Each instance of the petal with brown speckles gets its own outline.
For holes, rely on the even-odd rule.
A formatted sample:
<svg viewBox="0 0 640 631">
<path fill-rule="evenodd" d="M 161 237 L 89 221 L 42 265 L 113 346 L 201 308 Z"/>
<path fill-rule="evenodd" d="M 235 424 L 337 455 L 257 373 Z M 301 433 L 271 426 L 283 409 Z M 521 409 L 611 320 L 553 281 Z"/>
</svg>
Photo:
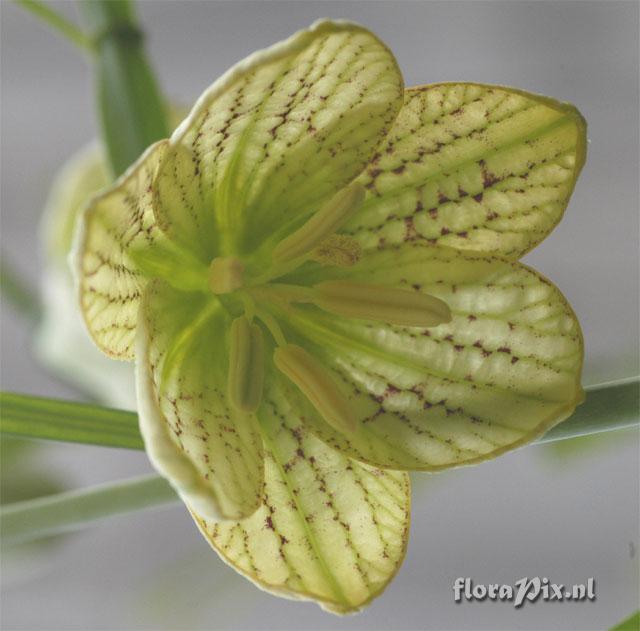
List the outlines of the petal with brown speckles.
<svg viewBox="0 0 640 631">
<path fill-rule="evenodd" d="M 332 316 L 305 304 L 281 316 L 286 337 L 315 354 L 350 396 L 351 407 L 359 412 L 356 432 L 346 436 L 325 424 L 301 395 L 297 401 L 313 430 L 330 445 L 363 462 L 390 468 L 433 470 L 482 461 L 527 443 L 570 415 L 583 398 L 580 382 L 584 345 L 577 319 L 561 293 L 548 280 L 518 262 L 414 242 L 370 253 L 352 268 L 326 268 L 306 276 L 309 284 L 325 278 L 348 278 L 356 282 L 371 282 L 433 295 L 445 302 L 451 310 L 452 321 L 431 328 L 407 327 Z"/>
<path fill-rule="evenodd" d="M 267 251 L 296 228 L 331 197 L 360 173 L 392 124 L 402 104 L 403 84 L 395 59 L 385 45 L 370 32 L 352 23 L 323 21 L 272 47 L 254 54 L 228 71 L 203 94 L 190 114 L 171 139 L 172 151 L 158 179 L 157 218 L 169 236 L 197 250 L 207 259 L 232 247 L 238 255 L 253 254 L 262 243 Z"/>
<path fill-rule="evenodd" d="M 74 269 L 78 279 L 81 311 L 90 334 L 101 350 L 113 358 L 131 360 L 134 356 L 134 345 L 139 303 L 147 278 L 131 258 L 131 250 L 151 248 L 166 239 L 156 224 L 151 205 L 151 184 L 166 150 L 167 141 L 160 141 L 148 149 L 143 156 L 104 193 L 99 194 L 90 201 L 83 215 L 81 229 L 77 232 L 73 251 Z"/>
<path fill-rule="evenodd" d="M 418 241 L 518 258 L 541 242 L 561 219 L 585 159 L 586 149 L 586 123 L 574 106 L 512 88 L 469 83 L 446 83 L 408 89 L 405 93 L 405 103 L 385 141 L 358 180 L 368 191 L 367 199 L 345 228 L 345 232 L 358 240 L 364 250 L 387 247 L 406 241 Z"/>
<path fill-rule="evenodd" d="M 264 504 L 251 518 L 238 522 L 217 523 L 192 512 L 197 524 L 208 541 L 226 562 L 266 591 L 292 599 L 315 600 L 325 609 L 340 614 L 356 611 L 380 594 L 397 572 L 405 554 L 409 529 L 410 489 L 407 473 L 395 471 L 384 471 L 354 462 L 325 445 L 308 431 L 298 409 L 292 403 L 293 386 L 275 372 L 267 386 L 265 403 L 259 413 L 266 449 L 266 476 Z"/>
<path fill-rule="evenodd" d="M 148 285 L 140 312 L 136 358 L 136 373 L 141 431 L 149 457 L 161 474 L 167 478 L 186 502 L 203 515 L 220 519 L 238 519 L 251 515 L 260 506 L 263 490 L 264 468 L 262 440 L 255 415 L 237 410 L 229 402 L 227 388 L 227 374 L 229 367 L 229 348 L 228 339 L 230 318 L 212 294 L 178 292 L 162 281 L 155 280 Z"/>
</svg>

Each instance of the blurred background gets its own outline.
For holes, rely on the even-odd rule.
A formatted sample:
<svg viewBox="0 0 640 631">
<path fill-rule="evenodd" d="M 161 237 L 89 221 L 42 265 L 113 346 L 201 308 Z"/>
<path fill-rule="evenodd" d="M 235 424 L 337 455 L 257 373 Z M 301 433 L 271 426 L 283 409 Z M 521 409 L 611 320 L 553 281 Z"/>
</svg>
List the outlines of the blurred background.
<svg viewBox="0 0 640 631">
<path fill-rule="evenodd" d="M 110 519 L 85 531 L 21 550 L 2 550 L 2 629 L 453 629 L 606 629 L 638 608 L 639 455 L 637 430 L 524 449 L 479 466 L 432 475 L 414 475 L 414 504 L 410 545 L 404 566 L 385 594 L 360 615 L 337 619 L 310 603 L 295 603 L 267 596 L 222 563 L 203 540 L 182 505 Z M 583 324 L 587 351 L 583 383 L 594 384 L 638 373 L 638 2 L 246 2 L 140 1 L 139 12 L 148 36 L 148 50 L 164 90 L 174 101 L 189 104 L 222 72 L 255 49 L 268 46 L 321 17 L 348 17 L 374 30 L 396 54 L 408 85 L 449 80 L 468 80 L 511 85 L 576 103 L 589 123 L 589 158 L 562 224 L 525 260 L 561 287 Z M 45 284 L 39 223 L 53 178 L 66 159 L 96 136 L 92 76 L 86 61 L 75 49 L 11 3 L 1 0 L 1 170 L 2 256 L 35 287 Z M 4 501 L 151 472 L 144 453 L 59 444 L 16 445 L 3 442 L 2 489 Z M 2 300 L 2 390 L 79 399 L 83 393 L 42 367 L 33 355 L 34 328 L 7 300 Z M 596 602 L 537 602 L 516 610 L 509 602 L 454 603 L 452 585 L 456 577 L 471 577 L 477 583 L 513 583 L 522 577 L 545 576 L 555 583 L 573 584 L 596 578 Z M 52 7 L 76 19 L 74 2 L 53 2 Z M 63 351 L 71 358 L 83 349 L 70 343 Z"/>
</svg>

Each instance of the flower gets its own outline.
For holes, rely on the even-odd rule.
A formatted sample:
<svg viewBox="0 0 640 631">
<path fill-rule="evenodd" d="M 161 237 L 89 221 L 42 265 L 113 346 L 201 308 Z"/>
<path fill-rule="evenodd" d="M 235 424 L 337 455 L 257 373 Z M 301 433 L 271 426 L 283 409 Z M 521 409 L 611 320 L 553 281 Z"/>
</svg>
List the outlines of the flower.
<svg viewBox="0 0 640 631">
<path fill-rule="evenodd" d="M 202 533 L 222 558 L 263 588 L 284 596 L 313 599 L 332 612 L 356 611 L 381 592 L 401 565 L 407 542 L 410 497 L 407 470 L 433 471 L 484 460 L 525 444 L 571 414 L 583 396 L 580 381 L 583 347 L 579 324 L 565 299 L 550 282 L 517 261 L 553 229 L 564 211 L 585 157 L 585 123 L 574 107 L 515 89 L 469 83 L 438 84 L 406 89 L 393 54 L 372 33 L 352 23 L 323 21 L 238 64 L 207 89 L 171 138 L 153 145 L 114 185 L 88 203 L 74 248 L 82 314 L 94 341 L 110 357 L 135 361 L 140 425 L 150 459 L 182 496 Z"/>
</svg>

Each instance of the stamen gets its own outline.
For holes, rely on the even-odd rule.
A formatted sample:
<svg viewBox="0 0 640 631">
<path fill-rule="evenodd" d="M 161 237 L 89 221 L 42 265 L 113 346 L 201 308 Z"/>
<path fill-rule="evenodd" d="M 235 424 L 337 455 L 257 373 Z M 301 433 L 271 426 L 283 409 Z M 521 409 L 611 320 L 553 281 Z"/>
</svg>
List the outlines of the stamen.
<svg viewBox="0 0 640 631">
<path fill-rule="evenodd" d="M 348 267 L 354 265 L 360 259 L 361 253 L 361 248 L 359 243 L 354 239 L 346 235 L 338 234 L 333 234 L 319 245 L 312 253 L 310 258 L 315 261 L 323 265 L 328 265 L 342 267 Z"/>
<path fill-rule="evenodd" d="M 278 346 L 285 346 L 287 343 L 283 333 L 276 319 L 266 311 L 260 309 L 256 311 L 256 315 L 263 323 L 267 328 Z"/>
<path fill-rule="evenodd" d="M 384 286 L 356 283 L 344 280 L 319 282 L 314 288 L 318 291 L 314 294 L 313 302 L 319 307 L 331 313 L 348 317 L 376 321 L 403 326 L 431 327 L 451 321 L 451 311 L 445 302 L 433 296 L 405 289 L 391 288 Z"/>
<path fill-rule="evenodd" d="M 243 282 L 244 265 L 237 259 L 233 257 L 218 257 L 213 259 L 210 265 L 209 270 L 208 284 L 211 291 L 215 294 L 221 294 L 230 293 L 241 287 Z"/>
<path fill-rule="evenodd" d="M 353 183 L 337 193 L 310 218 L 303 226 L 276 245 L 272 255 L 274 262 L 282 262 L 299 257 L 310 251 L 319 245 L 328 237 L 339 229 L 354 213 L 360 206 L 364 200 L 366 191 L 360 183 Z"/>
<path fill-rule="evenodd" d="M 277 348 L 274 354 L 274 363 L 304 394 L 325 421 L 338 431 L 342 433 L 354 433 L 357 427 L 357 420 L 349 401 L 323 365 L 316 359 L 299 346 L 292 344 L 288 344 L 282 347 Z"/>
<path fill-rule="evenodd" d="M 240 412 L 254 413 L 261 403 L 264 375 L 264 347 L 262 331 L 258 325 L 250 323 L 244 315 L 232 321 L 230 332 L 230 353 L 228 379 L 228 394 L 231 405 Z"/>
</svg>

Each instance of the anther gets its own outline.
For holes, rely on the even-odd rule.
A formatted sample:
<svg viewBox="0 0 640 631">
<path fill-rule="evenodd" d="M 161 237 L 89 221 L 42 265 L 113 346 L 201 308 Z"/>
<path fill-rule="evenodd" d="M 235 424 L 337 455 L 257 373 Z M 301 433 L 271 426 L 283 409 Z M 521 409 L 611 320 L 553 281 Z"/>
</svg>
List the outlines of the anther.
<svg viewBox="0 0 640 631">
<path fill-rule="evenodd" d="M 276 349 L 274 355 L 274 362 L 277 368 L 285 374 L 303 393 L 326 422 L 339 432 L 346 433 L 353 433 L 356 429 L 356 417 L 347 398 L 322 364 L 302 348 L 293 344 L 287 344 Z"/>
<path fill-rule="evenodd" d="M 337 231 L 355 212 L 361 205 L 364 200 L 366 191 L 360 183 L 353 183 L 337 193 L 312 216 L 303 226 L 277 244 L 272 255 L 274 262 L 280 263 L 294 259 L 306 254 L 322 243 L 328 237 Z"/>
<path fill-rule="evenodd" d="M 241 287 L 243 283 L 244 266 L 238 259 L 231 257 L 220 257 L 212 259 L 209 269 L 208 284 L 211 291 L 215 294 L 223 294 L 232 292 Z"/>
<path fill-rule="evenodd" d="M 346 267 L 352 266 L 357 263 L 361 255 L 361 248 L 359 243 L 354 239 L 346 235 L 338 234 L 333 234 L 322 242 L 319 246 L 314 249 L 310 258 L 315 261 L 323 265 Z"/>
<path fill-rule="evenodd" d="M 446 303 L 433 296 L 405 289 L 392 288 L 383 286 L 359 283 L 343 280 L 319 282 L 314 288 L 313 303 L 324 310 L 342 316 L 376 321 L 403 326 L 431 327 L 451 321 L 451 312 Z"/>
</svg>

